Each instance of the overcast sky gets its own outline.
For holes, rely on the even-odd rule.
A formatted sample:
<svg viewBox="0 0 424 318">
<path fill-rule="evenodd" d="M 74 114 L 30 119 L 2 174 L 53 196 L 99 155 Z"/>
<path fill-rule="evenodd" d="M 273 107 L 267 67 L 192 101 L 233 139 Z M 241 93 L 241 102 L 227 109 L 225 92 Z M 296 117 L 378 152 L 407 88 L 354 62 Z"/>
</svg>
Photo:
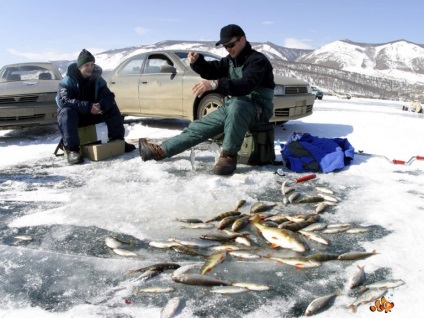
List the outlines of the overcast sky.
<svg viewBox="0 0 424 318">
<path fill-rule="evenodd" d="M 250 42 L 270 42 L 282 46 L 294 48 L 313 49 L 337 40 L 348 39 L 356 42 L 375 43 L 383 43 L 403 39 L 419 44 L 424 44 L 424 34 L 419 26 L 424 10 L 424 3 L 420 0 L 405 0 L 400 2 L 391 0 L 322 0 L 318 1 L 274 0 L 187 0 L 183 1 L 161 0 L 71 0 L 67 1 L 45 0 L 41 1 L 23 0 L 0 0 L 2 15 L 0 21 L 0 65 L 18 62 L 75 59 L 83 47 L 91 50 L 93 54 L 108 50 L 154 43 L 165 40 L 205 40 L 218 41 L 221 27 L 231 23 L 239 24 L 244 30 Z"/>
</svg>

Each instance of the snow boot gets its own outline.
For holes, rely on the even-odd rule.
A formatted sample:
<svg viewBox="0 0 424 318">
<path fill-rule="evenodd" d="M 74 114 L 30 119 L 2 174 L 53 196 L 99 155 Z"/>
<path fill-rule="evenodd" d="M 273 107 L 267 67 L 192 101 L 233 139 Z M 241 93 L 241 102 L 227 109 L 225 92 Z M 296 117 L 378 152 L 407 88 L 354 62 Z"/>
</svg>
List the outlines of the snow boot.
<svg viewBox="0 0 424 318">
<path fill-rule="evenodd" d="M 150 143 L 149 144 L 145 138 L 140 138 L 139 141 L 139 152 L 142 159 L 144 161 L 152 160 L 153 159 L 157 161 L 161 160 L 166 158 L 166 155 L 162 147 L 158 145 Z"/>
<path fill-rule="evenodd" d="M 130 143 L 125 142 L 125 146 L 124 149 L 125 153 L 131 152 L 137 148 L 132 144 L 128 144 Z"/>
<path fill-rule="evenodd" d="M 223 150 L 220 156 L 218 161 L 213 168 L 213 173 L 217 175 L 230 175 L 236 170 L 237 162 L 237 153 L 231 153 L 225 150 Z"/>
<path fill-rule="evenodd" d="M 84 161 L 83 157 L 82 156 L 79 152 L 79 151 L 66 150 L 67 160 L 70 165 L 78 164 L 82 164 Z"/>
</svg>

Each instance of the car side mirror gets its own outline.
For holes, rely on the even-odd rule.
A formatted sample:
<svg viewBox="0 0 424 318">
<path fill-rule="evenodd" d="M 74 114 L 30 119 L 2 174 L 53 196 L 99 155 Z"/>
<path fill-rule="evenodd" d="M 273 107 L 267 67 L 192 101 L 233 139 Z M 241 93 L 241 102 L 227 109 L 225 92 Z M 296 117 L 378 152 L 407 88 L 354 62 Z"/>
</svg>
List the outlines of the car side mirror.
<svg viewBox="0 0 424 318">
<path fill-rule="evenodd" d="M 170 65 L 164 65 L 160 66 L 160 73 L 174 73 L 172 74 L 176 73 L 176 68 Z"/>
</svg>

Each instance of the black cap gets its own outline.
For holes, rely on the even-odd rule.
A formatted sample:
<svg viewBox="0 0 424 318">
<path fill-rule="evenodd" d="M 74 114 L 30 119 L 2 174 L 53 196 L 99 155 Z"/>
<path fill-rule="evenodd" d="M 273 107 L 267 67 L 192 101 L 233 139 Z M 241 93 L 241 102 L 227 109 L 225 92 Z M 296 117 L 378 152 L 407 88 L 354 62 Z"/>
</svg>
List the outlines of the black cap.
<svg viewBox="0 0 424 318">
<path fill-rule="evenodd" d="M 93 55 L 88 51 L 84 49 L 83 49 L 79 55 L 78 58 L 77 62 L 77 66 L 78 68 L 85 64 L 85 63 L 90 62 L 95 62 L 95 59 Z"/>
<path fill-rule="evenodd" d="M 221 29 L 220 34 L 220 39 L 216 44 L 216 46 L 227 43 L 228 42 L 234 37 L 246 36 L 245 35 L 245 34 L 241 27 L 237 25 L 233 24 L 229 24 Z"/>
</svg>

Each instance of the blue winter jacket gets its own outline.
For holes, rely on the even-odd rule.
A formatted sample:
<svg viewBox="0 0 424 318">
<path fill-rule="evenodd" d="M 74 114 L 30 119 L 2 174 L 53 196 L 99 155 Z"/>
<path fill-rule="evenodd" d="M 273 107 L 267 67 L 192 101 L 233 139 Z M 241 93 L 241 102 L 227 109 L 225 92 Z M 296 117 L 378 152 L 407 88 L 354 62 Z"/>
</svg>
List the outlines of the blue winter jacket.
<svg viewBox="0 0 424 318">
<path fill-rule="evenodd" d="M 288 140 L 281 151 L 282 157 L 288 168 L 296 172 L 319 171 L 326 173 L 341 169 L 350 164 L 354 157 L 354 149 L 346 138 L 321 138 L 313 136 L 307 133 L 301 133 L 295 132 Z"/>
</svg>

